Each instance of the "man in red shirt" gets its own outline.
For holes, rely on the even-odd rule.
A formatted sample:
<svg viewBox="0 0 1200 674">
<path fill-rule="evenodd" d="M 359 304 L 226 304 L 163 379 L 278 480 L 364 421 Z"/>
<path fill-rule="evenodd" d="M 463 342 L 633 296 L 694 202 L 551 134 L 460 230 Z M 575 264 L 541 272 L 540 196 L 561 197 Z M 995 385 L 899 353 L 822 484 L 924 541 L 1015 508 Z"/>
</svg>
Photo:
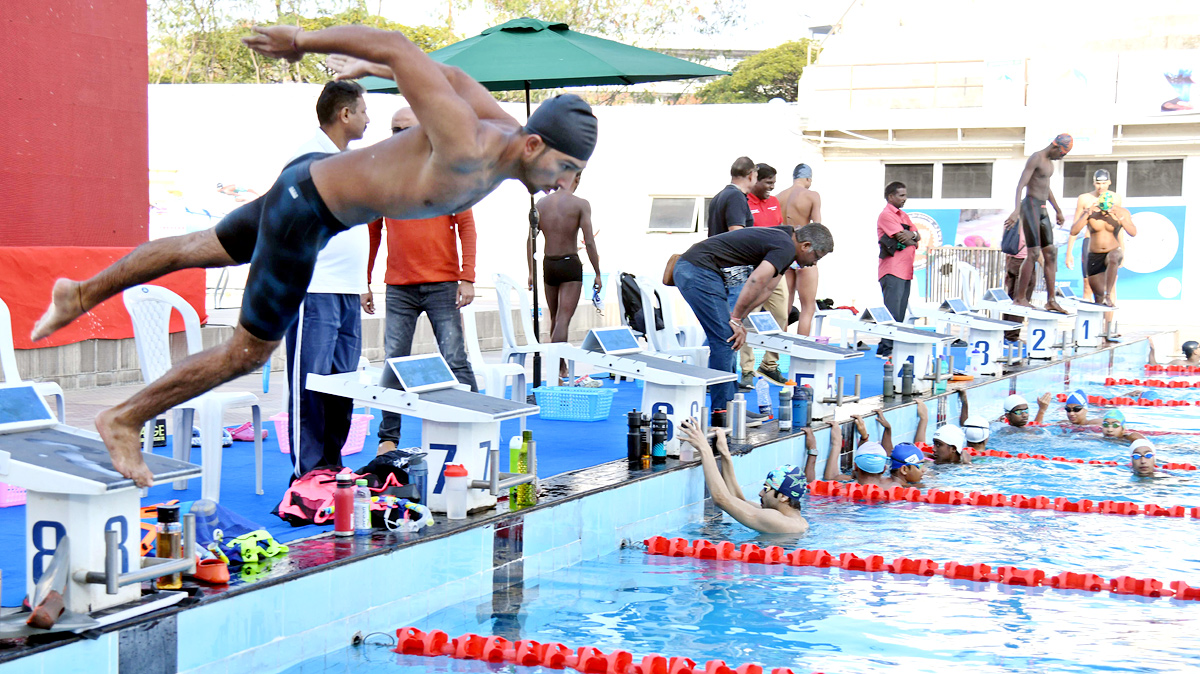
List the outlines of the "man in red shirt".
<svg viewBox="0 0 1200 674">
<path fill-rule="evenodd" d="M 771 227 L 783 224 L 783 216 L 778 199 L 770 194 L 776 186 L 777 170 L 762 162 L 755 166 L 757 170 L 757 180 L 751 186 L 747 196 L 747 201 L 754 219 L 754 227 Z M 752 384 L 752 377 L 748 377 L 748 373 L 756 373 L 781 386 L 786 384 L 788 377 L 778 369 L 778 353 L 766 352 L 758 368 L 754 366 L 753 347 L 745 344 L 739 352 L 739 362 L 742 374 L 738 387 L 749 388 L 746 384 Z M 765 310 L 770 312 L 782 329 L 786 330 L 788 313 L 786 283 L 778 283 L 767 301 L 756 310 Z"/>
<path fill-rule="evenodd" d="M 916 251 L 920 237 L 907 214 L 901 210 L 907 199 L 906 185 L 899 182 L 891 182 L 885 188 L 885 197 L 887 204 L 877 219 L 877 232 L 880 248 L 878 275 L 885 305 L 897 321 L 904 321 L 908 305 Z M 893 348 L 892 340 L 884 339 L 880 343 L 876 354 L 882 357 L 890 356 Z"/>
<path fill-rule="evenodd" d="M 472 213 L 469 209 L 463 212 L 426 219 L 408 220 L 383 219 L 368 223 L 370 242 L 368 261 L 368 280 L 371 275 L 385 225 L 387 230 L 388 248 L 386 274 L 385 347 L 387 358 L 410 355 L 413 337 L 419 317 L 424 312 L 428 317 L 440 351 L 459 382 L 478 390 L 465 348 L 460 309 L 474 301 L 476 231 Z M 377 454 L 383 454 L 396 448 L 401 429 L 401 415 L 384 411 L 378 433 L 379 443 Z M 418 123 L 410 108 L 403 108 L 394 115 L 392 121 L 393 135 Z M 461 242 L 461 266 L 458 249 Z"/>
</svg>

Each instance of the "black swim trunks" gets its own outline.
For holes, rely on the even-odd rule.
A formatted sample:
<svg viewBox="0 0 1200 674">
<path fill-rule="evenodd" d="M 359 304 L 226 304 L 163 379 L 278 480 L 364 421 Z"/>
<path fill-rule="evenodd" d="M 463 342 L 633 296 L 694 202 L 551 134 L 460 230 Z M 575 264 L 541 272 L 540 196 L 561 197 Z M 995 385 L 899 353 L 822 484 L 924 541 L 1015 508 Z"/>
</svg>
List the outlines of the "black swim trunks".
<svg viewBox="0 0 1200 674">
<path fill-rule="evenodd" d="M 1026 245 L 1028 248 L 1050 246 L 1054 245 L 1053 227 L 1045 208 L 1046 201 L 1032 197 L 1027 196 L 1021 201 L 1020 218 Z"/>
<path fill-rule="evenodd" d="M 1100 275 L 1106 273 L 1108 264 L 1107 262 L 1108 252 L 1098 253 L 1088 251 L 1087 266 L 1086 272 L 1088 276 Z"/>
<path fill-rule="evenodd" d="M 310 153 L 297 158 L 288 164 L 267 193 L 230 213 L 215 226 L 215 233 L 228 254 L 239 264 L 251 263 L 243 299 L 239 323 L 254 336 L 265 341 L 280 341 L 298 315 L 299 306 L 307 292 L 318 253 L 332 237 L 348 228 L 331 213 L 313 184 L 309 170 L 311 163 L 328 155 L 324 153 Z"/>
<path fill-rule="evenodd" d="M 579 256 L 574 254 L 559 256 L 544 256 L 544 279 L 546 285 L 556 286 L 569 282 L 582 282 L 582 262 Z"/>
</svg>

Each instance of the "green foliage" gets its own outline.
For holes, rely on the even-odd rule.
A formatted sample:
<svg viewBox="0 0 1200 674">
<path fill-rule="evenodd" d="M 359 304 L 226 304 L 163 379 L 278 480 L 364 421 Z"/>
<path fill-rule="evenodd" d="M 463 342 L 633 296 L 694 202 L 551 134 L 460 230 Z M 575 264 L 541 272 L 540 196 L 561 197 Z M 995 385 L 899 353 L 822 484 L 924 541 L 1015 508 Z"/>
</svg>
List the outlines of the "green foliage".
<svg viewBox="0 0 1200 674">
<path fill-rule="evenodd" d="M 792 103 L 797 100 L 799 79 L 805 66 L 808 65 L 807 54 L 809 39 L 790 42 L 762 51 L 744 60 L 735 67 L 730 76 L 713 81 L 698 92 L 698 96 L 703 103 L 734 103 L 765 102 L 777 97 Z"/>
<path fill-rule="evenodd" d="M 272 17 L 254 17 L 257 3 L 252 0 L 153 0 L 148 7 L 152 35 L 149 74 L 149 83 L 221 83 L 326 82 L 331 76 L 324 66 L 324 55 L 310 54 L 294 64 L 273 60 L 265 60 L 241 44 L 240 39 L 250 34 L 255 24 L 293 24 L 310 31 L 337 25 L 356 24 L 401 32 L 427 52 L 458 41 L 448 27 L 426 26 L 408 27 L 369 13 L 362 0 L 314 0 L 310 2 L 275 0 L 276 15 Z"/>
<path fill-rule="evenodd" d="M 738 22 L 744 7 L 744 0 L 484 0 L 484 4 L 492 11 L 497 24 L 520 17 L 530 17 L 546 21 L 566 23 L 572 30 L 636 45 L 640 42 L 653 44 L 656 38 L 685 26 L 707 33 Z M 456 0 L 460 9 L 471 5 L 471 0 Z"/>
</svg>

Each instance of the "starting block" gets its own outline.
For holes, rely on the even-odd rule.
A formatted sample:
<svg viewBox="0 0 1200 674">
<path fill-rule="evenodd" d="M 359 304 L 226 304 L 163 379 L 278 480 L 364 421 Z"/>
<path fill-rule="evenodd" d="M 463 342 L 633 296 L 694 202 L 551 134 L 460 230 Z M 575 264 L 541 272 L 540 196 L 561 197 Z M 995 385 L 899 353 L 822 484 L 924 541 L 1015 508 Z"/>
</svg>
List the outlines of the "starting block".
<svg viewBox="0 0 1200 674">
<path fill-rule="evenodd" d="M 923 330 L 897 323 L 888 309 L 881 306 L 864 310 L 858 319 L 836 318 L 832 319 L 833 324 L 850 330 L 850 340 L 857 341 L 855 333 L 863 332 L 894 341 L 892 356 L 895 366 L 895 390 L 899 391 L 902 387 L 902 364 L 910 360 L 913 364 L 914 393 L 924 393 L 932 390 L 932 367 L 934 351 L 939 351 L 955 339 L 953 335 L 935 331 Z"/>
<path fill-rule="evenodd" d="M 661 356 L 643 353 L 630 327 L 594 328 L 587 334 L 581 348 L 562 343 L 554 343 L 547 346 L 549 357 L 590 364 L 599 369 L 629 378 L 644 380 L 642 412 L 651 415 L 661 411 L 667 415 L 668 425 L 666 451 L 669 456 L 678 456 L 680 442 L 675 431 L 679 423 L 690 417 L 700 418 L 705 404 L 706 389 L 710 385 L 734 381 L 736 374 L 682 362 Z"/>
<path fill-rule="evenodd" d="M 980 304 L 982 308 L 989 310 L 993 318 L 999 318 L 1004 314 L 1020 316 L 1028 321 L 1027 348 L 1027 355 L 1029 359 L 1049 360 L 1055 357 L 1055 349 L 1060 345 L 1058 325 L 1060 321 L 1070 318 L 1070 314 L 1061 314 L 1031 307 L 1015 305 L 1003 288 L 993 288 L 986 291 Z"/>
<path fill-rule="evenodd" d="M 961 338 L 982 353 L 982 359 L 978 366 L 980 374 L 998 376 L 1004 373 L 999 355 L 1003 353 L 1005 331 L 1020 328 L 1019 323 L 986 317 L 970 311 L 963 299 L 948 299 L 943 302 L 937 314 L 931 317 L 935 325 L 957 325 L 963 327 L 966 332 Z"/>
<path fill-rule="evenodd" d="M 858 350 L 820 343 L 810 338 L 783 332 L 770 312 L 755 312 L 748 316 L 746 343 L 770 351 L 788 354 L 790 359 L 789 379 L 800 385 L 811 382 L 815 399 L 813 403 L 813 418 L 822 418 L 831 413 L 842 403 L 858 401 L 861 391 L 861 381 L 857 376 L 854 396 L 845 396 L 842 381 L 836 377 L 836 363 L 862 357 L 863 353 Z"/>
<path fill-rule="evenodd" d="M 387 359 L 384 369 L 373 368 L 333 375 L 307 375 L 307 389 L 354 400 L 355 406 L 366 406 L 422 419 L 422 446 L 429 468 L 428 507 L 435 512 L 446 512 L 444 465 L 461 463 L 472 478 L 467 493 L 467 510 L 472 511 L 494 507 L 500 490 L 527 483 L 536 484 L 536 452 L 530 451 L 528 473 L 499 473 L 500 421 L 537 414 L 538 406 L 472 392 L 458 381 L 440 353 Z"/>
<path fill-rule="evenodd" d="M 60 424 L 29 382 L 0 385 L 0 481 L 26 489 L 26 591 L 32 599 L 37 584 L 42 581 L 63 595 L 66 612 L 87 614 L 142 600 L 140 583 L 160 576 L 191 571 L 194 566 L 194 519 L 189 514 L 184 521 L 184 558 L 173 560 L 140 557 L 140 488 L 117 472 L 99 435 Z M 142 455 L 157 484 L 201 475 L 201 467 L 146 452 Z"/>
<path fill-rule="evenodd" d="M 1062 304 L 1064 308 L 1075 311 L 1074 341 L 1076 347 L 1094 347 L 1101 346 L 1107 334 L 1104 329 L 1106 313 L 1115 312 L 1117 308 L 1087 301 L 1077 295 L 1071 287 L 1059 285 L 1056 295 L 1063 300 Z"/>
</svg>

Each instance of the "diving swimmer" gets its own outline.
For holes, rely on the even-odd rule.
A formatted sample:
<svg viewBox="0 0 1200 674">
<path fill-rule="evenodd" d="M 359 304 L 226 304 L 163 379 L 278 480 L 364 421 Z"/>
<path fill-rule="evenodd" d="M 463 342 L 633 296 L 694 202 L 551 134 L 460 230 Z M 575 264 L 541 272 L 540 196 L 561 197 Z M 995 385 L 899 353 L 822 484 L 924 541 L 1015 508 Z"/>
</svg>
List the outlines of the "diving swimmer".
<svg viewBox="0 0 1200 674">
<path fill-rule="evenodd" d="M 86 281 L 59 279 L 53 287 L 51 305 L 32 330 L 32 340 L 44 339 L 116 293 L 180 269 L 251 264 L 238 326 L 229 341 L 189 357 L 123 403 L 97 414 L 96 426 L 119 472 L 145 488 L 154 480 L 140 453 L 139 429 L 146 420 L 261 365 L 273 352 L 298 313 L 319 251 L 333 235 L 382 216 L 398 219 L 427 218 L 466 210 L 511 178 L 521 181 L 531 194 L 566 187 L 586 165 L 597 142 L 597 124 L 589 106 L 575 95 L 561 95 L 542 102 L 524 127 L 504 111 L 485 88 L 457 68 L 435 62 L 401 33 L 350 25 L 308 32 L 291 25 L 258 27 L 243 42 L 257 54 L 295 62 L 308 52 L 351 56 L 334 60 L 343 79 L 369 73 L 393 76 L 420 124 L 366 148 L 329 155 L 317 153 L 301 156 L 285 168 L 270 191 L 229 214 L 212 229 L 148 242 Z"/>
</svg>

